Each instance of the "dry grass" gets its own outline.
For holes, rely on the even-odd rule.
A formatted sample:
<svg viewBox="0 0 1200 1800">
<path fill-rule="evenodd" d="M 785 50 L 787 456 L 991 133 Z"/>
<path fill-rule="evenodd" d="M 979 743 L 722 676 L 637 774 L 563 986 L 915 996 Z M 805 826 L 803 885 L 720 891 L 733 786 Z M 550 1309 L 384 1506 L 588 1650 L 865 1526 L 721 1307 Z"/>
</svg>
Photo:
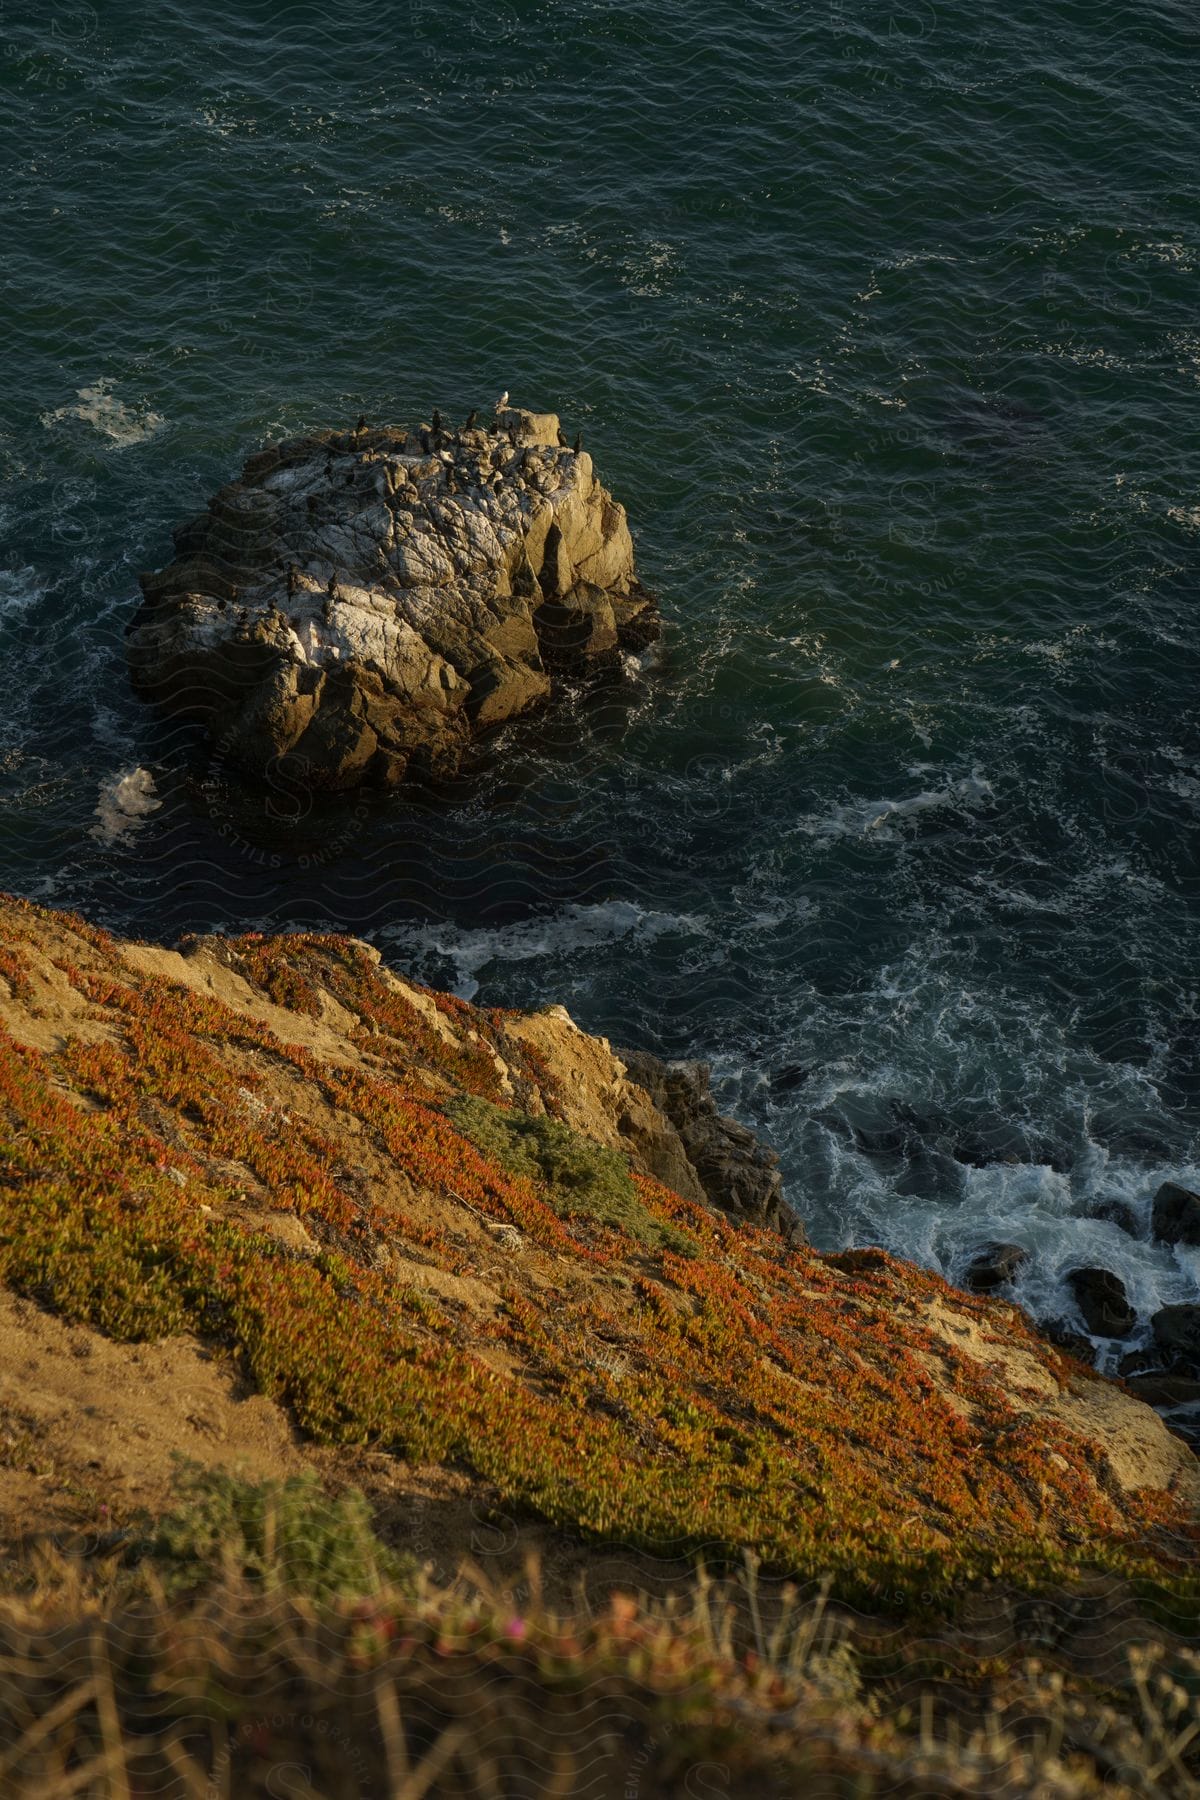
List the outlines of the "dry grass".
<svg viewBox="0 0 1200 1800">
<path fill-rule="evenodd" d="M 1200 1793 L 1193 1753 L 1200 1728 L 1200 1658 L 1143 1646 L 1131 1653 L 1128 1683 L 1104 1696 L 1033 1662 L 1006 1671 L 969 1730 L 936 1683 L 916 1694 L 873 1679 L 842 1618 L 786 1589 L 760 1593 L 752 1564 L 738 1580 L 698 1582 L 666 1602 L 615 1593 L 603 1611 L 553 1612 L 543 1603 L 535 1566 L 517 1590 L 495 1591 L 482 1571 L 467 1565 L 449 1587 L 426 1579 L 322 1604 L 283 1581 L 265 1584 L 231 1572 L 190 1602 L 171 1604 L 152 1566 L 136 1573 L 44 1562 L 38 1594 L 0 1611 L 0 1791 L 12 1800 L 129 1799 L 230 1800 L 287 1795 L 319 1800 L 536 1800 L 590 1795 L 598 1800 L 751 1793 L 761 1796 L 1035 1796 L 1042 1800 Z"/>
</svg>

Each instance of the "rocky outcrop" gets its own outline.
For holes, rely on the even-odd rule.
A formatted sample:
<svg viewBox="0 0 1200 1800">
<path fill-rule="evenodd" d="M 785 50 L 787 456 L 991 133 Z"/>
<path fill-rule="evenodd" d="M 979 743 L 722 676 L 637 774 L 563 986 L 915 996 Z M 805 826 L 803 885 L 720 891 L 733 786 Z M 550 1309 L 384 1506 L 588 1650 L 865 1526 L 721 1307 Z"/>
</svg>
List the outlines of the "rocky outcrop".
<svg viewBox="0 0 1200 1800">
<path fill-rule="evenodd" d="M 451 774 L 477 736 L 546 702 L 556 675 L 619 666 L 621 651 L 643 648 L 658 632 L 656 610 L 638 581 L 625 511 L 599 482 L 586 451 L 567 448 L 557 418 L 513 408 L 462 430 L 386 428 L 321 433 L 264 449 L 215 495 L 204 514 L 175 531 L 176 560 L 158 572 L 142 574 L 143 603 L 128 632 L 128 657 L 135 686 L 174 716 L 204 723 L 223 760 L 260 777 L 281 761 L 315 787 L 346 788 L 368 778 L 393 785 L 410 773 Z"/>
<path fill-rule="evenodd" d="M 649 1096 L 658 1114 L 669 1120 L 704 1198 L 740 1218 L 803 1238 L 802 1226 L 785 1206 L 777 1155 L 762 1144 L 748 1128 L 719 1113 L 710 1091 L 708 1065 L 693 1061 L 664 1062 L 647 1052 L 620 1051 L 630 1076 Z M 643 1145 L 643 1155 L 655 1176 L 671 1185 L 676 1185 L 661 1152 L 655 1146 Z M 636 1144 L 638 1131 L 630 1123 L 626 1133 Z"/>
<path fill-rule="evenodd" d="M 1171 1244 L 1200 1245 L 1200 1195 L 1176 1183 L 1168 1182 L 1162 1184 L 1155 1194 L 1152 1209 L 1152 1231 L 1155 1239 Z"/>
<path fill-rule="evenodd" d="M 691 1201 L 712 1207 L 736 1220 L 785 1231 L 793 1241 L 803 1241 L 803 1228 L 784 1203 L 777 1156 L 740 1123 L 719 1114 L 709 1089 L 709 1070 L 703 1063 L 665 1063 L 645 1051 L 613 1050 L 606 1039 L 585 1034 L 558 1005 L 507 1020 L 505 1036 L 534 1051 L 542 1064 L 556 1072 L 554 1105 L 560 1116 L 580 1133 L 627 1156 L 633 1165 Z"/>
</svg>

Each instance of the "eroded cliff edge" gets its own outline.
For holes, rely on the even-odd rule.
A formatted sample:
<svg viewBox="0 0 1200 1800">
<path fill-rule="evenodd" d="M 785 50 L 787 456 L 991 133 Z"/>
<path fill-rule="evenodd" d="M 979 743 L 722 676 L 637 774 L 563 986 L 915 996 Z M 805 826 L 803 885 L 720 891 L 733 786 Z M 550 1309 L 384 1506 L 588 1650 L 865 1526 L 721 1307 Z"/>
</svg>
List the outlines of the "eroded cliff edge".
<svg viewBox="0 0 1200 1800">
<path fill-rule="evenodd" d="M 6 900 L 0 909 L 0 1283 L 44 1309 L 156 1354 L 192 1342 L 256 1405 L 275 1409 L 307 1445 L 370 1445 L 410 1481 L 433 1469 L 502 1507 L 588 1537 L 666 1550 L 753 1551 L 789 1573 L 830 1574 L 846 1596 L 951 1605 L 997 1576 L 1024 1585 L 1096 1570 L 1186 1586 L 1195 1545 L 1200 1464 L 1147 1406 L 1058 1353 L 1009 1303 L 961 1294 L 936 1277 L 874 1250 L 827 1256 L 715 1208 L 680 1133 L 607 1046 L 582 1034 L 558 1008 L 527 1016 L 477 1009 L 399 978 L 365 945 L 340 937 L 199 939 L 173 951 L 111 939 L 77 918 Z"/>
<path fill-rule="evenodd" d="M 619 667 L 621 653 L 643 649 L 658 633 L 657 609 L 637 577 L 626 513 L 599 480 L 586 450 L 568 446 L 557 416 L 508 407 L 484 423 L 448 429 L 439 418 L 414 429 L 380 426 L 321 432 L 261 450 L 211 500 L 205 513 L 176 530 L 176 560 L 141 577 L 144 600 L 128 631 L 128 657 L 135 685 L 173 717 L 203 723 L 223 760 L 259 778 L 282 759 L 314 786 L 345 789 L 366 778 L 393 786 L 410 773 L 452 774 L 478 736 L 547 702 L 555 676 Z"/>
</svg>

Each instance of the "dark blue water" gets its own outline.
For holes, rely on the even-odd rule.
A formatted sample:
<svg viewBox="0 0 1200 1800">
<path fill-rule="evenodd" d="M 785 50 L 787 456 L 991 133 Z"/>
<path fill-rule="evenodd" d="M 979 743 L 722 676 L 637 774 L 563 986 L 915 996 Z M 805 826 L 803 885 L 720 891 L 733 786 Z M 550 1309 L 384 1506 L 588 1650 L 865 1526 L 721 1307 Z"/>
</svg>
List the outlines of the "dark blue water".
<svg viewBox="0 0 1200 1800">
<path fill-rule="evenodd" d="M 0 415 L 0 873 L 7 886 L 150 936 L 199 927 L 329 923 L 372 936 L 397 963 L 495 1002 L 560 1001 L 612 1039 L 714 1060 L 725 1097 L 781 1147 L 792 1197 L 820 1242 L 882 1241 L 956 1274 L 981 1239 L 1014 1236 L 1037 1251 L 1020 1293 L 1040 1311 L 1068 1311 L 1061 1276 L 1082 1260 L 1116 1268 L 1142 1310 L 1200 1292 L 1196 1252 L 1170 1253 L 1085 1216 L 1098 1200 L 1123 1196 L 1142 1214 L 1162 1177 L 1200 1178 L 1198 575 L 1200 571 L 1200 216 L 1194 139 L 1200 19 L 1182 3 L 1113 8 L 1035 0 L 989 14 L 955 1 L 813 7 L 545 0 L 400 5 L 21 5 L 0 8 L 4 182 Z M 463 413 L 503 390 L 579 430 L 634 523 L 643 572 L 671 627 L 662 657 L 628 684 L 502 739 L 495 764 L 439 803 L 418 795 L 318 812 L 298 793 L 267 822 L 128 693 L 121 650 L 139 570 L 170 557 L 169 533 L 262 441 L 329 422 Z"/>
</svg>

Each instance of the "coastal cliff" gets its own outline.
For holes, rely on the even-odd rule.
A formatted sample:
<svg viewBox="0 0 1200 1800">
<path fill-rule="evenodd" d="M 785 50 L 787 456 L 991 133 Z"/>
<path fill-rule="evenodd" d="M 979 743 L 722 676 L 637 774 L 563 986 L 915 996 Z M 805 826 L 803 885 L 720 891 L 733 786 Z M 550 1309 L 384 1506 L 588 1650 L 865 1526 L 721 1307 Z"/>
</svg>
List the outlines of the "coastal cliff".
<svg viewBox="0 0 1200 1800">
<path fill-rule="evenodd" d="M 767 1160 L 724 1138 L 735 1208 L 713 1204 L 713 1136 L 653 1097 L 654 1072 L 579 1031 L 560 1007 L 527 1016 L 478 1008 L 403 980 L 356 940 L 328 936 L 204 938 L 171 950 L 112 939 L 79 919 L 7 900 L 0 921 L 0 1124 L 6 1141 L 0 1199 L 0 1280 L 50 1312 L 156 1355 L 183 1341 L 206 1347 L 310 1444 L 371 1445 L 399 1468 L 456 1471 L 493 1504 L 592 1540 L 641 1545 L 655 1553 L 752 1551 L 773 1566 L 833 1582 L 848 1598 L 946 1606 L 980 1581 L 1034 1582 L 1090 1569 L 1175 1583 L 1193 1544 L 1200 1464 L 1149 1408 L 1046 1344 L 1013 1305 L 960 1293 L 935 1276 L 872 1249 L 822 1256 L 779 1229 L 777 1178 Z"/>
<path fill-rule="evenodd" d="M 141 575 L 144 601 L 127 634 L 134 684 L 174 718 L 201 722 L 222 759 L 260 779 L 282 759 L 313 786 L 340 790 L 366 780 L 394 786 L 410 774 L 451 774 L 480 734 L 547 703 L 555 677 L 618 667 L 622 651 L 643 649 L 658 633 L 657 609 L 638 581 L 625 510 L 600 483 L 579 440 L 570 448 L 556 416 L 506 407 L 487 423 L 448 429 L 439 418 L 410 430 L 384 426 L 323 432 L 263 449 L 175 536 L 177 556 L 167 568 Z"/>
</svg>

